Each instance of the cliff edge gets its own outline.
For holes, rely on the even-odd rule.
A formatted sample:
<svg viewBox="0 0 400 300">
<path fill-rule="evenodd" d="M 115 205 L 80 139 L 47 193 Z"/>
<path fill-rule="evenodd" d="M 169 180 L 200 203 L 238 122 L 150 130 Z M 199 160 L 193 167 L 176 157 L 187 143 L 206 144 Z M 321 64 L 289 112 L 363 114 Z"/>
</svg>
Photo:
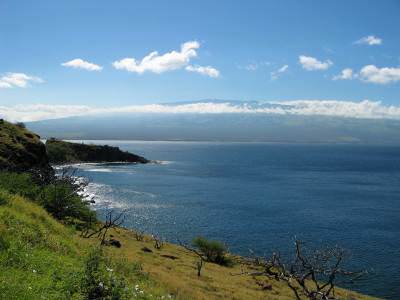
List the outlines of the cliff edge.
<svg viewBox="0 0 400 300">
<path fill-rule="evenodd" d="M 51 163 L 59 164 L 68 163 L 93 162 L 91 163 L 111 162 L 142 163 L 147 163 L 150 161 L 141 156 L 123 151 L 116 147 L 105 145 L 95 145 L 62 141 L 54 138 L 52 138 L 46 141 L 47 154 Z"/>
<path fill-rule="evenodd" d="M 24 124 L 22 123 L 13 124 L 2 119 L 0 119 L 0 170 L 18 171 L 18 172 L 38 169 L 44 171 L 52 172 L 52 169 L 49 163 L 45 146 L 41 141 L 38 135 L 26 129 Z"/>
</svg>

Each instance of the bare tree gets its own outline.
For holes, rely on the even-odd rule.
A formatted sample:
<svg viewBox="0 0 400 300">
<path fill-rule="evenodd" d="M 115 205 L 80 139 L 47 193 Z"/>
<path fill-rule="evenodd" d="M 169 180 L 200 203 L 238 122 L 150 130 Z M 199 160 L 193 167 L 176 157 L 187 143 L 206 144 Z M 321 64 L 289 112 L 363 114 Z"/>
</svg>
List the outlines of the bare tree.
<svg viewBox="0 0 400 300">
<path fill-rule="evenodd" d="M 288 262 L 284 262 L 279 253 L 274 253 L 268 260 L 257 260 L 257 265 L 261 267 L 260 271 L 252 272 L 243 272 L 235 275 L 247 274 L 250 275 L 264 275 L 271 278 L 284 281 L 293 292 L 297 300 L 301 300 L 302 295 L 312 300 L 334 300 L 338 299 L 335 295 L 335 288 L 337 284 L 352 283 L 366 273 L 365 271 L 353 272 L 343 268 L 343 264 L 347 254 L 345 250 L 339 247 L 327 247 L 321 250 L 308 251 L 302 247 L 302 243 L 296 239 L 295 244 L 295 255 L 293 260 Z"/>
<path fill-rule="evenodd" d="M 121 212 L 115 215 L 112 210 L 108 212 L 107 211 L 106 219 L 99 228 L 96 229 L 91 232 L 90 233 L 90 229 L 86 230 L 82 235 L 83 237 L 88 238 L 95 236 L 100 239 L 101 243 L 101 245 L 104 245 L 106 241 L 105 239 L 106 239 L 107 232 L 111 229 L 120 227 L 123 224 L 124 220 L 124 212 Z"/>
<path fill-rule="evenodd" d="M 152 238 L 154 239 L 154 248 L 158 250 L 159 250 L 164 246 L 164 242 L 162 238 L 156 235 L 152 234 Z"/>
<path fill-rule="evenodd" d="M 197 276 L 200 277 L 202 269 L 205 264 L 207 260 L 207 258 L 200 252 L 195 249 L 190 247 L 182 242 L 178 239 L 178 242 L 180 246 L 181 246 L 190 252 L 195 254 L 199 259 L 196 263 L 197 272 Z"/>
<path fill-rule="evenodd" d="M 139 241 L 143 241 L 144 239 L 144 235 L 145 237 L 144 231 L 140 230 L 135 230 L 133 234 L 136 240 Z"/>
</svg>

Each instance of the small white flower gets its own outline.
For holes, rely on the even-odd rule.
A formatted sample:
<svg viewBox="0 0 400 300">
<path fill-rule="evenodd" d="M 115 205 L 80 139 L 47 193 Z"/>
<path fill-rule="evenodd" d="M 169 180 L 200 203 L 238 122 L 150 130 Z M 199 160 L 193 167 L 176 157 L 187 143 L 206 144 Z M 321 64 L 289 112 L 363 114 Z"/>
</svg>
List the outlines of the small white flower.
<svg viewBox="0 0 400 300">
<path fill-rule="evenodd" d="M 34 268 L 32 271 L 33 273 L 37 273 L 37 272 Z"/>
</svg>

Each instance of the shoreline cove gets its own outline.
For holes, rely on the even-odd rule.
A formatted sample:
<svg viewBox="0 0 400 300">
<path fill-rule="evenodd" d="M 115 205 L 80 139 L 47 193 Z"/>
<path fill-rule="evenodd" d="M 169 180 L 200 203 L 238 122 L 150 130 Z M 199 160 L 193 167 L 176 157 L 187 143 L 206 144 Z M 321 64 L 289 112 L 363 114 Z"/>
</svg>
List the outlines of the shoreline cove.
<svg viewBox="0 0 400 300">
<path fill-rule="evenodd" d="M 351 266 L 358 269 L 373 268 L 372 276 L 350 288 L 368 293 L 390 298 L 390 294 L 378 289 L 382 282 L 393 287 L 398 277 L 395 273 L 396 258 L 390 255 L 395 248 L 379 248 L 372 245 L 389 245 L 385 239 L 399 236 L 396 225 L 396 190 L 400 163 L 397 158 L 398 147 L 372 146 L 367 148 L 351 145 L 329 146 L 245 144 L 137 143 L 117 143 L 120 148 L 149 157 L 174 162 L 170 164 L 159 164 L 111 166 L 112 172 L 101 172 L 85 169 L 80 170 L 93 182 L 106 185 L 100 192 L 100 196 L 107 200 L 104 207 L 99 202 L 96 209 L 100 214 L 107 205 L 117 210 L 127 210 L 127 227 L 156 233 L 173 242 L 178 234 L 186 240 L 201 235 L 226 242 L 233 253 L 246 256 L 249 247 L 262 255 L 263 249 L 270 251 L 290 249 L 292 238 L 296 236 L 309 242 L 312 248 L 321 243 L 338 244 L 352 252 Z M 391 211 L 384 209 L 383 204 L 394 207 Z M 366 237 L 363 244 L 356 236 Z M 328 205 L 331 211 L 323 210 L 324 205 Z M 327 159 L 328 153 L 333 159 Z M 370 197 L 360 197 L 366 194 Z"/>
</svg>

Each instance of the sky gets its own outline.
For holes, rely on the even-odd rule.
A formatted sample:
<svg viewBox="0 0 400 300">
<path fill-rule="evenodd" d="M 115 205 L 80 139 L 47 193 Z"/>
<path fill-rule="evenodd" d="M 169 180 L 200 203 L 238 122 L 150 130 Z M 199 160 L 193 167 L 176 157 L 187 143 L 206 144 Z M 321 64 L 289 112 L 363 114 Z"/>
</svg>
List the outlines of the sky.
<svg viewBox="0 0 400 300">
<path fill-rule="evenodd" d="M 104 109 L 207 99 L 273 101 L 315 100 L 319 106 L 326 101 L 345 101 L 351 106 L 366 100 L 392 111 L 400 106 L 400 1 L 393 0 L 349 1 L 237 1 L 80 1 L 76 0 L 54 1 L 0 0 L 0 115 L 14 114 L 18 120 L 18 112 L 40 109 L 61 111 L 88 108 Z"/>
</svg>

